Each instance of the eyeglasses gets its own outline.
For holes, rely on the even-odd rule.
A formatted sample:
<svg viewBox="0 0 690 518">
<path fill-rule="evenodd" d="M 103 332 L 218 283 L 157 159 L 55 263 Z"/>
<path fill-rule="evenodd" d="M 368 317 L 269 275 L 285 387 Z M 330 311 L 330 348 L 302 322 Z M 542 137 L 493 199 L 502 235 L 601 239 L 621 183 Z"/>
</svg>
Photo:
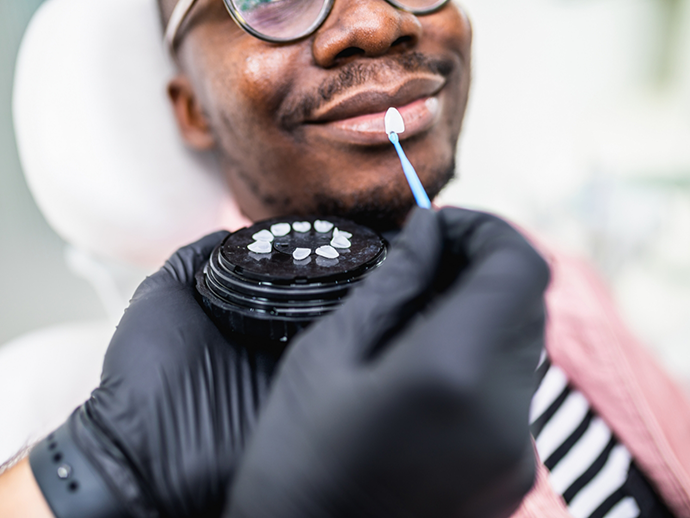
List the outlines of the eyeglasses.
<svg viewBox="0 0 690 518">
<path fill-rule="evenodd" d="M 226 8 L 230 15 L 241 28 L 250 34 L 264 41 L 279 43 L 296 41 L 315 32 L 327 18 L 331 10 L 334 0 L 223 0 Z M 165 41 L 172 53 L 177 35 L 181 26 L 197 0 L 179 0 L 171 15 L 165 35 Z M 450 0 L 385 0 L 390 4 L 402 10 L 418 15 L 430 13 L 442 7 Z"/>
</svg>

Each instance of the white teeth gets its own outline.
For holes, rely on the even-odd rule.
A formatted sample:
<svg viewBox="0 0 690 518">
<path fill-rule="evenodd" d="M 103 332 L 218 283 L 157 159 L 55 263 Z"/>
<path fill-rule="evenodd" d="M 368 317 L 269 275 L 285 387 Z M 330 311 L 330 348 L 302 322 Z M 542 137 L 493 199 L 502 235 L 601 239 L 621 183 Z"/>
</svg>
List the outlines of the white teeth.
<svg viewBox="0 0 690 518">
<path fill-rule="evenodd" d="M 267 241 L 256 241 L 247 246 L 248 250 L 258 254 L 266 254 L 271 253 L 272 249 L 271 243 Z"/>
<path fill-rule="evenodd" d="M 330 231 L 334 226 L 334 224 L 328 221 L 318 220 L 317 219 L 314 223 L 314 227 L 317 232 L 322 233 L 326 233 Z"/>
<path fill-rule="evenodd" d="M 344 231 L 339 230 L 341 229 L 335 228 L 334 233 L 334 237 L 341 236 L 345 237 L 346 239 L 350 239 L 352 238 L 352 234 L 348 232 Z"/>
<path fill-rule="evenodd" d="M 351 247 L 351 242 L 344 236 L 341 234 L 339 235 L 335 235 L 331 241 L 330 245 L 335 248 L 347 249 Z"/>
<path fill-rule="evenodd" d="M 434 97 L 430 97 L 425 101 L 425 105 L 428 110 L 434 115 L 438 114 L 439 104 L 438 98 Z"/>
<path fill-rule="evenodd" d="M 339 257 L 340 253 L 331 246 L 326 245 L 320 247 L 316 250 L 316 254 L 325 258 L 332 259 Z"/>
<path fill-rule="evenodd" d="M 399 111 L 396 108 L 392 107 L 387 110 L 384 120 L 386 134 L 389 135 L 392 133 L 396 133 L 399 134 L 405 132 L 405 126 L 404 121 Z"/>
<path fill-rule="evenodd" d="M 305 259 L 311 255 L 312 250 L 307 248 L 297 248 L 293 253 L 293 258 L 298 261 Z"/>
<path fill-rule="evenodd" d="M 294 222 L 292 226 L 292 227 L 295 231 L 300 233 L 304 233 L 308 232 L 311 228 L 311 224 L 309 222 L 303 221 L 305 222 Z"/>
<path fill-rule="evenodd" d="M 285 236 L 290 233 L 291 229 L 291 225 L 288 223 L 279 223 L 271 226 L 271 232 L 274 236 L 279 237 Z"/>
<path fill-rule="evenodd" d="M 252 236 L 255 241 L 261 241 L 270 243 L 274 240 L 274 236 L 270 231 L 266 230 L 261 230 L 261 231 L 257 233 Z"/>
</svg>

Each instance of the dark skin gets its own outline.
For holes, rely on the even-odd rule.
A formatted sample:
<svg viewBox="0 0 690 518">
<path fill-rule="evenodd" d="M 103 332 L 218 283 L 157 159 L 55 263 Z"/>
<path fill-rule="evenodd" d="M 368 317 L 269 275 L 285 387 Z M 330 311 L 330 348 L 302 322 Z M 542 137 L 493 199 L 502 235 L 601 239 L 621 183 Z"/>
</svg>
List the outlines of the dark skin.
<svg viewBox="0 0 690 518">
<path fill-rule="evenodd" d="M 453 175 L 455 150 L 466 106 L 470 81 L 471 26 L 465 14 L 453 3 L 432 14 L 417 16 L 402 11 L 381 0 L 336 0 L 328 19 L 313 35 L 295 43 L 278 45 L 263 42 L 242 31 L 226 12 L 221 0 L 199 0 L 182 28 L 176 49 L 180 73 L 169 82 L 169 94 L 184 141 L 194 149 L 215 151 L 241 211 L 252 220 L 302 213 L 343 215 L 381 229 L 400 226 L 414 202 L 395 153 L 382 130 L 382 111 L 389 106 L 400 106 L 408 129 L 401 137 L 406 152 L 430 196 L 434 197 Z M 1 516 L 47 518 L 53 517 L 33 477 L 27 458 L 0 478 L 0 512 Z M 425 97 L 438 100 L 435 117 L 424 111 Z M 163 0 L 164 18 L 170 15 L 174 0 Z M 377 131 L 351 131 L 358 124 Z M 365 120 L 352 122 L 352 116 L 363 116 Z"/>
<path fill-rule="evenodd" d="M 183 138 L 192 149 L 215 150 L 240 208 L 249 219 L 256 220 L 290 214 L 339 214 L 381 229 L 399 226 L 414 203 L 397 157 L 382 128 L 382 112 L 390 106 L 413 106 L 406 112 L 401 108 L 409 130 L 402 134 L 404 148 L 432 199 L 453 175 L 455 150 L 466 106 L 470 80 L 471 26 L 459 7 L 450 3 L 431 15 L 416 16 L 396 8 L 382 0 L 336 0 L 328 18 L 314 34 L 295 43 L 277 45 L 264 42 L 242 31 L 228 15 L 221 0 L 199 0 L 181 29 L 175 46 L 180 72 L 169 84 L 169 94 Z M 437 114 L 420 113 L 418 106 L 431 96 L 437 101 Z M 420 129 L 413 122 L 417 115 L 426 121 Z M 165 0 L 164 10 L 168 16 L 174 2 Z M 349 131 L 361 127 L 366 131 Z"/>
</svg>

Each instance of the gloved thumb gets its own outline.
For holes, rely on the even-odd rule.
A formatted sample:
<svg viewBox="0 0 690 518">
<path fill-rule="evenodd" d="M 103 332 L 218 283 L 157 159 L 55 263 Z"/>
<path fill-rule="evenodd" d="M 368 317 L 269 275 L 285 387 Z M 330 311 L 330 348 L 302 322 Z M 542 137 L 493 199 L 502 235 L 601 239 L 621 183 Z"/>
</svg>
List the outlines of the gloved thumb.
<svg viewBox="0 0 690 518">
<path fill-rule="evenodd" d="M 291 354 L 298 355 L 304 360 L 315 355 L 323 355 L 331 359 L 347 356 L 353 361 L 363 361 L 369 358 L 380 344 L 422 306 L 433 283 L 443 251 L 443 237 L 437 212 L 416 208 L 406 225 L 393 244 L 385 263 L 351 292 L 347 301 L 335 312 L 317 323 L 293 343 Z"/>
</svg>

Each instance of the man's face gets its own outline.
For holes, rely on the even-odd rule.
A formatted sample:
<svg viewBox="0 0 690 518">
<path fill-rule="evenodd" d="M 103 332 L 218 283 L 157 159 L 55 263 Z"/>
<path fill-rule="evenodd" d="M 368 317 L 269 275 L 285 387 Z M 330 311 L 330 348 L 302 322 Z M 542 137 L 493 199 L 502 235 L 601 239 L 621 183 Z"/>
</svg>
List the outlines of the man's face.
<svg viewBox="0 0 690 518">
<path fill-rule="evenodd" d="M 465 15 L 451 2 L 435 13 L 416 16 L 396 8 L 383 0 L 336 0 L 328 18 L 314 34 L 293 44 L 268 44 L 242 31 L 227 14 L 221 0 L 200 0 L 191 12 L 178 41 L 178 54 L 183 73 L 170 84 L 180 121 L 180 106 L 198 106 L 200 117 L 189 116 L 180 123 L 194 126 L 193 131 L 207 131 L 207 139 L 188 139 L 196 147 L 215 147 L 240 208 L 252 220 L 291 214 L 337 214 L 383 229 L 400 225 L 414 202 L 394 149 L 384 132 L 384 113 L 391 106 L 397 107 L 405 120 L 406 132 L 400 135 L 403 147 L 432 199 L 453 174 L 455 149 L 466 105 L 470 79 L 471 28 Z M 186 80 L 192 101 L 174 93 Z"/>
</svg>

